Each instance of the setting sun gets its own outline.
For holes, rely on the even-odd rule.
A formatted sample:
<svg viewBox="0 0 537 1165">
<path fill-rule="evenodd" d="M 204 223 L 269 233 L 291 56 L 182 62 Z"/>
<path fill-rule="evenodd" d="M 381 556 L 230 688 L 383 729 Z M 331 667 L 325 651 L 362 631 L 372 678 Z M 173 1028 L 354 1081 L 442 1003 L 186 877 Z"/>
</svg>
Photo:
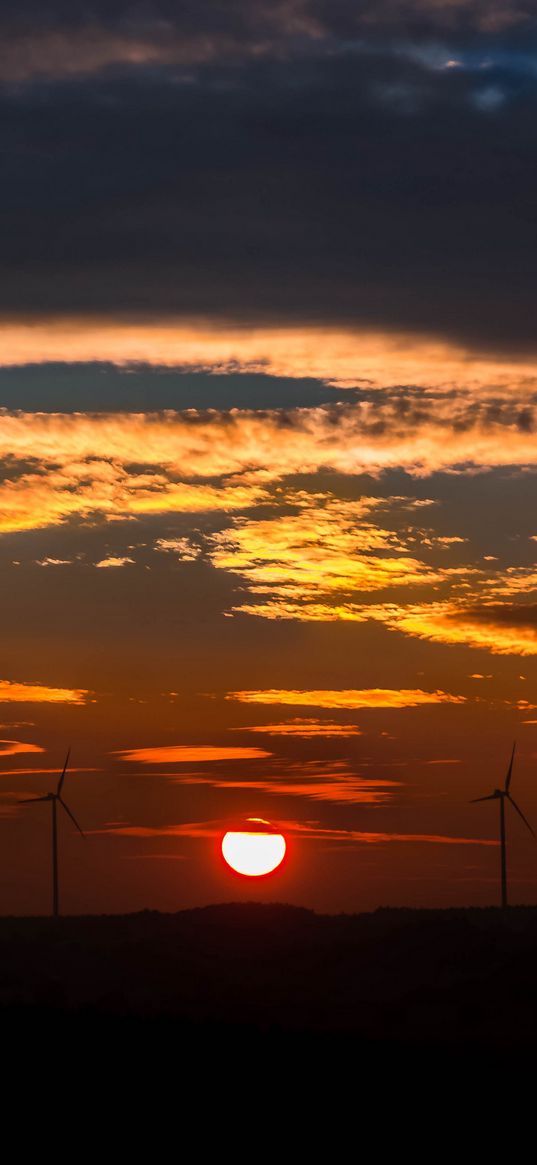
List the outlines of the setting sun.
<svg viewBox="0 0 537 1165">
<path fill-rule="evenodd" d="M 271 828 L 270 823 L 261 819 L 251 818 L 244 823 L 249 828 L 239 831 L 227 831 L 222 840 L 222 853 L 225 861 L 236 872 L 246 876 L 257 877 L 271 873 L 281 865 L 286 852 L 286 842 L 284 836 Z"/>
</svg>

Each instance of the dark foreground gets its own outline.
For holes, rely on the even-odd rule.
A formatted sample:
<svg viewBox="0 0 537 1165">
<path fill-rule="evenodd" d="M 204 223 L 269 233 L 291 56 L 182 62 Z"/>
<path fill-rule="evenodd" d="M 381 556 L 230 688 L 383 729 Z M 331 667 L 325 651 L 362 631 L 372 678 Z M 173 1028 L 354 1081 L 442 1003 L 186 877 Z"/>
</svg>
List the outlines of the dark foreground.
<svg viewBox="0 0 537 1165">
<path fill-rule="evenodd" d="M 15 1141 L 7 1162 L 294 1162 L 363 1160 L 369 1162 L 525 1161 L 534 1136 L 533 1099 L 537 1050 L 537 909 L 424 911 L 383 910 L 371 915 L 328 917 L 289 907 L 239 904 L 166 915 L 148 912 L 122 917 L 0 920 L 0 1010 L 5 1130 Z"/>
</svg>

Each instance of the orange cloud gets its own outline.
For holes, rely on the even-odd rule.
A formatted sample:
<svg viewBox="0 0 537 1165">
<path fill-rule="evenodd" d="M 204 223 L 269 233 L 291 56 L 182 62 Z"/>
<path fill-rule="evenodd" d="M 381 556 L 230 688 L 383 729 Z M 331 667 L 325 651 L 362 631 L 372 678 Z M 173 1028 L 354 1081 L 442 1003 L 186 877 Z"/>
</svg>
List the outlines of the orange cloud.
<svg viewBox="0 0 537 1165">
<path fill-rule="evenodd" d="M 413 834 L 330 829 L 297 823 L 292 823 L 291 827 L 293 831 L 303 836 L 318 840 L 347 841 L 353 843 L 379 844 L 394 842 L 435 844 L 446 845 L 459 845 L 498 846 L 498 842 L 492 839 L 474 838 L 436 834 Z M 282 822 L 280 828 L 285 828 Z"/>
<path fill-rule="evenodd" d="M 314 377 L 337 385 L 380 388 L 396 384 L 450 390 L 453 386 L 488 392 L 492 383 L 495 396 L 510 395 L 515 387 L 529 395 L 535 391 L 537 368 L 532 359 L 505 357 L 416 334 L 311 326 L 243 327 L 215 320 L 184 323 L 179 320 L 160 321 L 156 324 L 139 320 L 43 318 L 32 322 L 4 320 L 0 325 L 0 362 L 15 364 L 66 361 L 109 361 L 119 364 L 142 362 L 204 371 L 261 373 L 285 377 Z"/>
<path fill-rule="evenodd" d="M 47 556 L 47 557 L 36 561 L 36 565 L 48 568 L 49 567 L 72 565 L 73 559 L 61 559 Z"/>
<path fill-rule="evenodd" d="M 40 767 L 26 768 L 22 767 L 8 770 L 0 769 L 0 777 L 13 776 L 38 776 L 54 774 L 58 778 L 60 774 L 58 768 L 42 768 Z M 69 766 L 69 774 L 96 772 L 103 771 L 95 767 L 81 767 Z M 19 791 L 15 796 L 20 796 Z M 16 794 L 9 794 L 14 796 Z"/>
<path fill-rule="evenodd" d="M 400 690 L 374 688 L 358 690 L 284 690 L 276 689 L 229 692 L 225 698 L 246 703 L 321 707 L 328 708 L 358 709 L 363 708 L 402 708 L 443 703 L 462 704 L 466 702 L 466 697 L 449 694 L 440 690 L 429 692 L 420 689 Z"/>
<path fill-rule="evenodd" d="M 91 694 L 87 690 L 79 689 L 68 689 L 48 687 L 44 685 L 4 680 L 0 680 L 0 703 L 7 702 L 28 703 L 32 702 L 41 703 L 55 703 L 84 704 Z"/>
<path fill-rule="evenodd" d="M 328 738 L 344 738 L 362 735 L 361 729 L 356 725 L 339 724 L 333 721 L 310 718 L 303 719 L 295 718 L 289 721 L 275 724 L 258 725 L 232 729 L 236 731 L 285 736 L 294 736 L 306 738 L 315 738 L 319 737 Z"/>
<path fill-rule="evenodd" d="M 134 564 L 134 560 L 129 557 L 118 557 L 110 556 L 95 563 L 95 567 L 100 569 L 107 568 L 118 568 L 127 565 Z"/>
<path fill-rule="evenodd" d="M 9 756 L 20 754 L 38 753 L 42 753 L 46 750 L 40 746 L 26 742 L 22 742 L 11 740 L 0 740 L 0 757 Z"/>
<path fill-rule="evenodd" d="M 176 482 L 166 471 L 138 473 L 126 468 L 117 460 L 119 451 L 109 447 L 109 458 L 89 454 L 79 457 L 58 445 L 55 454 L 49 453 L 56 467 L 42 465 L 34 472 L 27 472 L 13 480 L 9 479 L 0 484 L 0 533 L 36 529 L 58 524 L 73 516 L 115 518 L 166 512 L 194 513 L 223 510 L 227 512 L 253 505 L 265 496 L 265 490 L 259 486 L 234 484 L 219 487 Z M 30 459 L 42 457 L 36 448 L 30 453 L 31 440 L 26 454 Z M 139 462 L 147 457 L 147 451 L 140 448 L 136 457 Z M 81 437 L 85 420 L 79 419 Z M 60 564 L 49 559 L 41 564 Z M 20 442 L 18 455 L 25 456 Z M 0 456 L 8 456 L 7 452 L 0 449 Z M 2 422 L 0 417 L 0 448 Z"/>
<path fill-rule="evenodd" d="M 517 411 L 509 401 L 492 416 L 460 400 L 424 398 L 402 410 L 398 399 L 286 411 L 172 412 L 156 414 L 0 414 L 0 456 L 23 471 L 0 482 L 0 532 L 35 529 L 57 524 L 76 516 L 95 521 L 163 513 L 235 512 L 262 503 L 294 505 L 299 513 L 279 515 L 277 524 L 268 520 L 240 522 L 213 539 L 210 550 L 214 565 L 246 576 L 250 587 L 280 589 L 262 613 L 271 618 L 300 617 L 291 605 L 299 592 L 320 598 L 322 578 L 326 580 L 324 593 L 334 595 L 339 589 L 368 590 L 442 580 L 447 574 L 421 562 L 397 536 L 371 519 L 372 511 L 381 508 L 378 499 L 339 501 L 329 495 L 292 495 L 275 484 L 293 474 L 315 473 L 327 466 L 344 474 L 377 473 L 397 465 L 418 476 L 455 466 L 523 465 L 535 463 L 534 435 L 517 422 Z M 456 533 L 439 540 L 426 532 L 411 545 L 448 548 L 460 539 Z M 340 602 L 341 617 L 355 617 L 351 608 Z M 267 536 L 274 542 L 273 558 L 267 554 Z M 322 618 L 322 600 L 314 617 Z"/>
<path fill-rule="evenodd" d="M 522 607 L 518 615 L 516 606 L 510 611 L 493 605 L 476 608 L 448 600 L 444 602 L 406 606 L 385 606 L 362 608 L 359 617 L 376 619 L 391 629 L 416 637 L 446 644 L 456 644 L 485 649 L 495 654 L 512 654 L 528 656 L 537 654 L 537 624 L 528 617 L 528 623 L 524 623 Z"/>
<path fill-rule="evenodd" d="M 177 554 L 181 561 L 194 561 L 201 555 L 201 548 L 193 543 L 186 537 L 177 537 L 175 538 L 159 538 L 155 543 L 155 549 L 160 552 Z"/>
<path fill-rule="evenodd" d="M 11 477 L 0 486 L 0 530 L 30 529 L 60 522 L 72 515 L 132 516 L 163 512 L 236 511 L 269 499 L 266 486 L 290 475 L 313 473 L 328 467 L 343 474 L 378 473 L 395 465 L 421 477 L 445 468 L 535 464 L 534 433 L 518 423 L 518 407 L 508 400 L 492 414 L 462 399 L 430 399 L 424 394 L 418 405 L 412 397 L 403 410 L 399 397 L 327 407 L 266 412 L 241 410 L 150 414 L 75 414 L 3 413 L 0 417 L 0 456 L 24 467 L 20 477 Z M 343 537 L 362 554 L 367 546 L 358 536 L 358 503 L 340 503 L 339 516 Z M 398 544 L 393 532 L 374 531 L 370 522 L 368 534 L 377 550 L 409 551 Z M 293 530 L 306 542 L 309 534 L 302 517 L 280 526 L 283 552 Z M 331 522 L 332 537 L 338 515 L 329 511 L 335 500 L 317 503 L 317 519 L 324 527 Z M 337 547 L 334 543 L 329 553 L 335 580 Z M 263 530 L 250 527 L 247 537 L 254 540 Z M 207 484 L 206 478 L 220 479 L 220 484 Z M 227 547 L 215 545 L 215 552 L 225 553 Z M 133 466 L 146 466 L 145 471 L 134 471 Z M 275 494 L 273 502 L 288 500 Z"/>
<path fill-rule="evenodd" d="M 265 548 L 262 539 L 252 538 L 250 568 L 245 546 L 231 544 L 226 567 L 233 569 L 233 558 L 247 580 L 251 601 L 243 601 L 233 609 L 247 614 L 274 620 L 379 622 L 390 630 L 439 643 L 461 645 L 487 650 L 495 654 L 537 655 L 537 570 L 533 567 L 492 567 L 489 555 L 486 568 L 450 567 L 430 573 L 425 564 L 406 559 L 402 553 L 399 560 L 401 574 L 406 563 L 410 566 L 409 581 L 423 590 L 429 581 L 434 589 L 431 599 L 417 603 L 367 602 L 353 597 L 352 584 L 359 582 L 355 567 L 360 557 L 357 549 L 354 553 L 343 521 L 341 557 L 337 556 L 339 532 L 334 506 L 334 536 L 323 528 L 323 547 L 317 552 L 313 535 L 310 542 L 289 536 L 287 549 L 279 547 L 276 536 L 273 552 L 268 527 L 273 523 L 264 522 Z M 382 571 L 378 571 L 374 550 L 361 556 L 370 577 L 369 589 L 381 585 Z M 257 523 L 248 520 L 244 525 L 246 544 Z M 310 517 L 312 532 L 318 521 L 314 501 Z M 317 557 L 322 566 L 315 581 L 314 565 Z M 391 585 L 401 585 L 402 580 L 395 572 Z M 235 538 L 235 534 L 224 531 L 219 538 Z M 408 545 L 415 536 L 407 532 L 405 536 Z M 345 564 L 348 558 L 350 564 L 345 581 Z M 402 499 L 386 499 L 387 506 Z M 404 542 L 401 538 L 399 545 L 404 552 Z M 432 539 L 422 538 L 423 545 Z M 274 563 L 268 556 L 274 552 Z"/>
<path fill-rule="evenodd" d="M 366 779 L 351 773 L 342 773 L 336 770 L 334 773 L 326 772 L 320 777 L 306 775 L 291 779 L 286 776 L 265 780 L 248 778 L 244 780 L 238 779 L 206 777 L 193 775 L 178 779 L 178 783 L 209 786 L 220 789 L 253 789 L 272 796 L 282 796 L 303 797 L 311 800 L 335 803 L 366 804 L 377 805 L 389 798 L 393 787 L 399 786 L 400 782 L 389 780 Z"/>
<path fill-rule="evenodd" d="M 290 620 L 331 622 L 344 621 L 363 622 L 376 616 L 370 614 L 371 608 L 367 605 L 348 602 L 303 602 L 284 597 L 279 599 L 269 598 L 252 603 L 244 602 L 232 608 L 232 610 L 246 614 L 271 620 Z"/>
<path fill-rule="evenodd" d="M 143 764 L 203 763 L 230 760 L 255 760 L 270 757 L 272 753 L 257 748 L 217 746 L 176 745 L 122 750 L 117 750 L 112 754 L 118 756 L 123 760 Z"/>
<path fill-rule="evenodd" d="M 454 758 L 440 758 L 436 759 L 432 759 L 422 762 L 426 765 L 430 765 L 432 766 L 439 765 L 457 765 L 462 763 L 460 759 Z"/>
<path fill-rule="evenodd" d="M 290 495 L 288 502 L 298 506 L 298 512 L 261 520 L 236 518 L 233 527 L 213 535 L 210 557 L 215 567 L 238 573 L 247 580 L 250 593 L 265 593 L 291 601 L 309 602 L 317 596 L 343 592 L 368 591 L 420 584 L 434 585 L 445 577 L 443 573 L 409 555 L 400 537 L 394 532 L 382 528 L 368 520 L 372 512 L 381 508 L 388 509 L 402 499 L 363 498 L 359 501 L 340 500 L 330 495 Z M 409 507 L 412 499 L 403 499 Z"/>
<path fill-rule="evenodd" d="M 84 831 L 87 833 L 113 836 L 142 838 L 149 837 L 171 837 L 210 838 L 218 836 L 222 831 L 222 827 L 218 827 L 210 823 L 191 823 L 187 825 L 174 825 L 158 827 L 135 825 L 110 825 L 97 829 Z"/>
</svg>

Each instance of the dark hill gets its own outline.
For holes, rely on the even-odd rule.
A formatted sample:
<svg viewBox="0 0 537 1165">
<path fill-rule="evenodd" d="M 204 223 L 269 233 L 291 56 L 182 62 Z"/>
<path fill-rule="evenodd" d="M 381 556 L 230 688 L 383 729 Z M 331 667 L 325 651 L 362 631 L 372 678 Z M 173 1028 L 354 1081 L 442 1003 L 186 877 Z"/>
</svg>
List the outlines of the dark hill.
<svg viewBox="0 0 537 1165">
<path fill-rule="evenodd" d="M 354 1032 L 375 1039 L 465 1042 L 492 1047 L 534 1046 L 537 1035 L 537 908 L 511 908 L 505 915 L 494 909 L 432 911 L 384 910 L 362 915 L 321 916 L 302 909 L 279 905 L 229 904 L 167 915 L 151 912 L 122 916 L 4 919 L 0 920 L 0 1005 L 104 1012 L 110 1015 L 157 1017 L 318 1031 Z"/>
<path fill-rule="evenodd" d="M 194 1145 L 186 1160 L 272 1161 L 283 1136 L 288 1161 L 343 1161 L 367 1148 L 367 1161 L 451 1161 L 464 1144 L 463 1160 L 522 1159 L 526 1088 L 533 1077 L 537 1038 L 537 908 L 446 910 L 383 910 L 359 916 L 325 916 L 283 905 L 231 904 L 166 915 L 150 912 L 124 916 L 0 919 L 0 1016 L 4 1064 L 8 1081 L 8 1110 L 21 1124 L 13 1161 L 49 1160 L 36 1148 L 37 1125 L 24 1119 L 18 1100 L 33 1096 L 34 1111 L 48 1111 L 58 1087 L 65 1110 L 55 1147 L 46 1122 L 46 1147 L 55 1161 L 95 1161 L 107 1125 L 105 1161 L 168 1161 L 188 1131 Z M 74 1155 L 74 1117 L 87 1130 Z M 517 1105 L 517 1121 L 510 1121 L 509 1104 Z"/>
</svg>

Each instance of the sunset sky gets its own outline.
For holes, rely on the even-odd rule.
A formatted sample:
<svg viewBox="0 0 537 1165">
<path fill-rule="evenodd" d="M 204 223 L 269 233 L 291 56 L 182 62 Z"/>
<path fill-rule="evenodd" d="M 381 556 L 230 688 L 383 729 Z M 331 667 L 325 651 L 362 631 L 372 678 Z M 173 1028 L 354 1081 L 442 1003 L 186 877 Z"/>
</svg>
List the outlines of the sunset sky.
<svg viewBox="0 0 537 1165">
<path fill-rule="evenodd" d="M 328 911 L 496 902 L 498 890 L 497 806 L 468 804 L 502 782 L 516 737 L 513 793 L 537 830 L 537 295 L 537 19 L 528 0 L 248 0 L 0 2 L 0 94 L 2 122 L 0 333 L 0 851 L 0 912 L 46 913 L 50 903 L 49 808 L 16 803 L 51 790 L 70 744 L 73 758 L 64 793 L 88 837 L 60 822 L 61 895 L 64 912 L 168 909 L 247 897 L 288 901 Z M 244 882 L 223 867 L 217 844 L 225 829 L 251 815 L 279 824 L 289 841 L 283 871 L 262 882 Z M 537 845 L 514 813 L 508 819 L 511 899 L 534 903 L 537 893 Z"/>
</svg>

